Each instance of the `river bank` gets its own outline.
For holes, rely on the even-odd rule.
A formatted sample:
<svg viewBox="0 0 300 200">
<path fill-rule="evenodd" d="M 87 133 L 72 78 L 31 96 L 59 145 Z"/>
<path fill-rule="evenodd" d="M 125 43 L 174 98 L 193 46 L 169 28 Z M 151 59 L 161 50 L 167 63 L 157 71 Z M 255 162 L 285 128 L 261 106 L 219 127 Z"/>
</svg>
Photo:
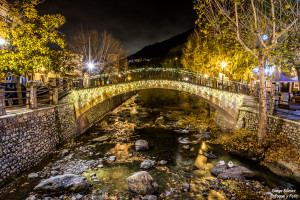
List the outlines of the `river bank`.
<svg viewBox="0 0 300 200">
<path fill-rule="evenodd" d="M 261 167 L 256 163 L 228 153 L 220 145 L 210 144 L 211 133 L 220 132 L 218 128 L 210 123 L 209 115 L 205 112 L 198 116 L 185 115 L 184 110 L 176 108 L 170 109 L 146 108 L 139 105 L 139 99 L 134 97 L 116 109 L 91 129 L 86 134 L 75 139 L 64 145 L 47 160 L 43 163 L 22 176 L 1 190 L 0 199 L 45 199 L 49 200 L 55 199 L 160 199 L 270 199 L 270 195 L 277 195 L 272 189 L 296 188 L 289 180 L 276 176 L 265 168 Z M 137 172 L 146 172 L 143 177 L 127 179 Z M 146 146 L 141 152 L 139 140 L 146 141 L 140 143 Z M 247 167 L 243 169 L 236 166 Z M 230 160 L 235 165 L 231 166 Z M 237 169 L 242 170 L 240 174 Z M 135 189 L 138 193 L 131 191 Z"/>
</svg>

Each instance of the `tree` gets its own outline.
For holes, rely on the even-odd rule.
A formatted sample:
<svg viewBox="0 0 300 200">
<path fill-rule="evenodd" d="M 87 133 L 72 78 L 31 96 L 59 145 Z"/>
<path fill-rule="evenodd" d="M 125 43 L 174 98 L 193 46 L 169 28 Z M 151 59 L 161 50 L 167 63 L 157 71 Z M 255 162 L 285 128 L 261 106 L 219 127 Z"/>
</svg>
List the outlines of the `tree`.
<svg viewBox="0 0 300 200">
<path fill-rule="evenodd" d="M 69 49 L 78 55 L 81 55 L 82 59 L 81 66 L 87 66 L 91 62 L 96 65 L 97 68 L 93 70 L 98 74 L 102 73 L 105 71 L 114 71 L 119 70 L 120 64 L 126 57 L 126 52 L 123 48 L 120 42 L 116 39 L 110 34 L 104 31 L 100 34 L 95 30 L 89 31 L 85 31 L 84 32 L 82 28 L 78 33 L 73 36 L 69 38 L 68 43 Z"/>
<path fill-rule="evenodd" d="M 51 50 L 50 58 L 51 60 L 51 67 L 47 70 L 53 72 L 56 74 L 65 75 L 67 71 L 68 72 L 74 72 L 79 68 L 81 63 L 79 62 L 80 60 L 77 55 L 69 51 L 65 50 L 59 51 Z M 78 75 L 81 76 L 81 74 Z"/>
<path fill-rule="evenodd" d="M 236 80 L 236 81 L 249 79 L 250 75 L 250 70 L 256 65 L 255 61 L 236 41 L 224 36 L 222 38 L 219 34 L 219 37 L 215 35 L 216 33 L 212 30 L 199 28 L 194 30 L 194 33 L 189 37 L 185 47 L 183 51 L 182 63 L 187 70 L 198 72 L 216 77 L 220 72 L 222 61 L 227 63 L 226 69 L 221 70 L 230 80 Z"/>
<path fill-rule="evenodd" d="M 267 112 L 266 97 L 265 76 L 264 71 L 268 58 L 273 50 L 284 45 L 286 39 L 289 35 L 289 31 L 294 28 L 298 31 L 299 23 L 299 0 L 239 0 L 197 0 L 195 8 L 197 11 L 199 19 L 204 19 L 208 21 L 212 28 L 221 34 L 229 36 L 239 42 L 245 50 L 249 53 L 258 61 L 259 65 L 260 93 L 259 91 L 259 124 L 258 139 L 259 143 L 262 143 L 267 133 Z"/>
<path fill-rule="evenodd" d="M 39 16 L 36 6 L 41 2 L 38 0 L 25 0 L 23 1 L 16 1 L 9 9 L 6 17 L 0 19 L 0 34 L 6 41 L 4 46 L 0 50 L 0 73 L 4 74 L 11 73 L 20 76 L 29 72 L 37 71 L 43 67 L 47 67 L 51 68 L 51 53 L 53 52 L 49 46 L 49 43 L 54 43 L 63 48 L 65 45 L 64 41 L 61 35 L 57 30 L 59 28 L 65 23 L 65 19 L 61 14 L 53 15 L 47 15 Z"/>
</svg>

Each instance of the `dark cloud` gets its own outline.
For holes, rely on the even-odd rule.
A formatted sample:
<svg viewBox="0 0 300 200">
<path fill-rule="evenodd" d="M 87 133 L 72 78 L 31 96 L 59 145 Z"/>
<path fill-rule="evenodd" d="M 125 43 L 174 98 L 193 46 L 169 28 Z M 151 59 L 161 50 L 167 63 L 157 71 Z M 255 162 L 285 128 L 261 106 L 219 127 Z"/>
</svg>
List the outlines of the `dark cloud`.
<svg viewBox="0 0 300 200">
<path fill-rule="evenodd" d="M 67 35 L 70 35 L 81 26 L 91 29 L 95 29 L 101 32 L 105 30 L 113 34 L 113 36 L 120 40 L 125 48 L 131 53 L 133 53 L 139 50 L 143 47 L 150 44 L 161 41 L 183 32 L 193 27 L 195 21 L 196 15 L 193 9 L 193 0 L 120 0 L 47 0 L 44 3 L 39 5 L 38 9 L 44 14 L 51 14 L 60 13 L 66 17 L 67 22 L 61 30 L 63 32 Z"/>
</svg>

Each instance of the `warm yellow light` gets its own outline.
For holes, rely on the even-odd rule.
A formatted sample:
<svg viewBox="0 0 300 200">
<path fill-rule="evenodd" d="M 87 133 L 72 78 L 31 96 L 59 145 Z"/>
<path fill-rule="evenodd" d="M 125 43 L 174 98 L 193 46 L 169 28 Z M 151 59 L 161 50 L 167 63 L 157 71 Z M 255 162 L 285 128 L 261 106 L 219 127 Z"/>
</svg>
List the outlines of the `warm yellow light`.
<svg viewBox="0 0 300 200">
<path fill-rule="evenodd" d="M 226 62 L 222 62 L 221 65 L 222 68 L 224 68 L 228 65 L 227 64 Z"/>
<path fill-rule="evenodd" d="M 45 71 L 45 67 L 43 67 L 42 66 L 41 71 Z"/>
<path fill-rule="evenodd" d="M 208 78 L 208 75 L 206 74 L 203 76 L 206 78 Z"/>
<path fill-rule="evenodd" d="M 128 77 L 128 80 L 131 80 L 131 77 Z"/>
<path fill-rule="evenodd" d="M 119 74 L 118 77 L 121 77 L 121 74 Z"/>
<path fill-rule="evenodd" d="M 0 38 L 0 45 L 3 46 L 5 45 L 6 41 L 4 38 Z"/>
</svg>

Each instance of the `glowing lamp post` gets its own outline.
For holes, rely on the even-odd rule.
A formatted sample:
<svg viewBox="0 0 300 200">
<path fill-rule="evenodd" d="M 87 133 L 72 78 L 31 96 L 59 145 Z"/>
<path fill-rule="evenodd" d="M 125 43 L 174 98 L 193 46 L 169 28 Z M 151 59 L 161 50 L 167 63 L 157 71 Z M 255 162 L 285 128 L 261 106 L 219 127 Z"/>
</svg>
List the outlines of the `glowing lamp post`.
<svg viewBox="0 0 300 200">
<path fill-rule="evenodd" d="M 0 38 L 0 46 L 4 46 L 6 42 L 6 40 L 4 38 Z"/>
<path fill-rule="evenodd" d="M 90 75 L 93 68 L 94 70 L 94 64 L 90 62 L 89 64 L 88 62 L 87 68 L 88 66 L 89 73 Z"/>
<path fill-rule="evenodd" d="M 225 76 L 224 69 L 227 65 L 227 63 L 226 62 L 222 62 L 221 64 L 223 76 L 222 74 L 222 88 L 224 88 L 224 78 Z"/>
</svg>

